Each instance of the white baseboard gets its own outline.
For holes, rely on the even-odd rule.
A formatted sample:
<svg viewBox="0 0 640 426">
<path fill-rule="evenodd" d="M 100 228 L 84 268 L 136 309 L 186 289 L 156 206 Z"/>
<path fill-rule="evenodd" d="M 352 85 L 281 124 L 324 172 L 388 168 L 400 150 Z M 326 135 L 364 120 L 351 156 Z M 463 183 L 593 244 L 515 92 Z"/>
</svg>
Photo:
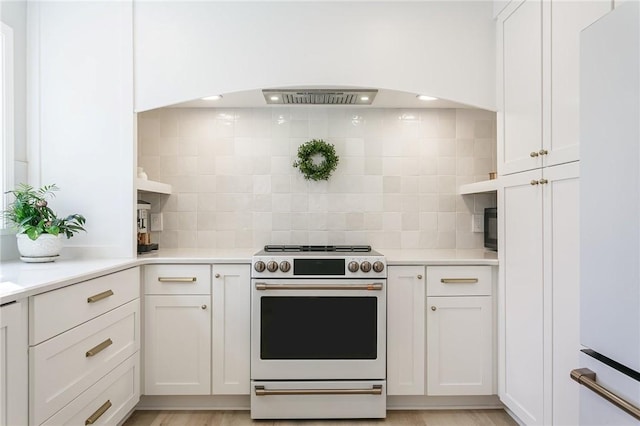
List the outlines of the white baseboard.
<svg viewBox="0 0 640 426">
<path fill-rule="evenodd" d="M 207 395 L 179 396 L 152 396 L 144 395 L 136 407 L 137 410 L 250 410 L 250 395 L 219 395 L 215 396 Z M 387 396 L 387 410 L 423 410 L 427 409 L 434 410 L 461 409 L 501 409 L 505 408 L 496 395 L 487 396 Z"/>
<path fill-rule="evenodd" d="M 175 396 L 155 396 L 143 395 L 136 407 L 137 410 L 250 410 L 250 399 L 249 395 L 195 395 L 185 396 L 181 395 Z"/>
<path fill-rule="evenodd" d="M 502 409 L 504 406 L 496 395 L 480 395 L 476 396 L 387 396 L 387 410 L 437 410 L 460 409 Z"/>
</svg>

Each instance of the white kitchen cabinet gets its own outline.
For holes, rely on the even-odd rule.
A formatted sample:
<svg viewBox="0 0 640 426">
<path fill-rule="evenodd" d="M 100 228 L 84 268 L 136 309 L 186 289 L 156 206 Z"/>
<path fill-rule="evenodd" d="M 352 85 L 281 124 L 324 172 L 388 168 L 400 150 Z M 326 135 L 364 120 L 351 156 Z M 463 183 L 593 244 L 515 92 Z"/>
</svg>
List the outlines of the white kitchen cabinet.
<svg viewBox="0 0 640 426">
<path fill-rule="evenodd" d="M 494 344 L 493 283 L 491 266 L 435 266 L 427 268 L 426 322 L 427 327 L 427 395 L 432 396 L 455 395 L 488 395 L 495 394 Z"/>
<path fill-rule="evenodd" d="M 542 53 L 542 2 L 538 0 L 520 0 L 511 3 L 498 18 L 498 100 L 499 109 L 498 116 L 498 173 L 502 175 L 540 167 L 541 161 L 538 153 L 542 146 L 542 69 L 541 65 Z"/>
<path fill-rule="evenodd" d="M 579 217 L 579 162 L 504 176 L 504 187 L 498 198 L 500 220 L 499 239 L 500 278 L 499 365 L 499 395 L 507 407 L 526 424 L 577 424 L 577 388 L 571 385 L 568 373 L 571 363 L 577 362 L 578 333 L 579 271 L 578 229 Z"/>
<path fill-rule="evenodd" d="M 250 388 L 250 265 L 230 265 L 213 265 L 212 297 L 212 394 L 250 394 Z"/>
<path fill-rule="evenodd" d="M 145 337 L 145 374 L 144 395 L 207 395 L 211 393 L 211 265 L 171 264 L 145 265 L 144 276 L 145 302 L 145 319 L 144 323 Z"/>
<path fill-rule="evenodd" d="M 579 32 L 611 10 L 611 2 L 607 0 L 585 1 L 557 1 L 521 0 L 512 2 L 504 9 L 498 18 L 497 36 L 498 72 L 498 160 L 499 174 L 504 175 L 579 160 Z"/>
<path fill-rule="evenodd" d="M 113 425 L 120 424 L 137 404 L 140 393 L 139 385 L 140 379 L 139 356 L 131 356 L 111 371 L 103 378 L 42 424 L 46 426 L 94 424 L 92 425 Z"/>
<path fill-rule="evenodd" d="M 387 395 L 425 395 L 425 312 L 424 308 L 425 296 L 425 266 L 388 266 L 387 308 Z"/>
<path fill-rule="evenodd" d="M 120 364 L 138 352 L 140 346 L 139 331 L 140 313 L 139 298 L 128 303 L 29 349 L 29 355 L 32 375 L 30 389 L 33 424 L 40 424 L 68 404 Z"/>
<path fill-rule="evenodd" d="M 26 301 L 17 301 L 0 306 L 0 426 L 21 425 L 26 425 L 28 417 L 28 350 L 27 305 Z"/>
<path fill-rule="evenodd" d="M 86 322 L 139 297 L 140 293 L 139 282 L 140 273 L 139 268 L 133 268 L 92 279 L 84 282 L 80 285 L 69 286 L 57 290 L 39 294 L 29 298 L 30 308 L 29 335 L 30 345 L 36 345 L 82 323 Z M 59 313 L 65 311 L 65 316 Z"/>
<path fill-rule="evenodd" d="M 86 393 L 98 386 L 113 371 L 128 363 L 139 364 L 140 332 L 140 268 L 131 268 L 30 297 L 29 302 L 29 328 L 30 332 L 29 353 L 29 424 L 67 424 L 66 418 L 73 418 L 80 413 L 79 400 L 84 400 Z M 139 400 L 139 386 L 134 386 L 117 395 L 122 402 L 121 409 L 113 409 L 106 417 L 111 419 L 111 423 L 118 423 Z"/>
<path fill-rule="evenodd" d="M 207 395 L 211 393 L 211 295 L 145 295 L 145 382 L 144 395 Z"/>
<path fill-rule="evenodd" d="M 464 296 L 462 297 L 427 297 L 427 395 L 490 395 L 494 393 L 492 297 L 488 296 Z"/>
</svg>

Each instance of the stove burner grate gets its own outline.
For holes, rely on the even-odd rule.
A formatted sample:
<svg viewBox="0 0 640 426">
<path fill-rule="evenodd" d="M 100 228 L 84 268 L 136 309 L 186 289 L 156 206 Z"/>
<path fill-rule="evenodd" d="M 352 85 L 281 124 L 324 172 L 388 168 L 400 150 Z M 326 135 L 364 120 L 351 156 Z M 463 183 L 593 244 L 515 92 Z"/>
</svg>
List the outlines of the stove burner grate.
<svg viewBox="0 0 640 426">
<path fill-rule="evenodd" d="M 369 252 L 372 250 L 370 245 L 337 245 L 333 246 L 313 245 L 265 245 L 264 250 L 266 252 Z"/>
</svg>

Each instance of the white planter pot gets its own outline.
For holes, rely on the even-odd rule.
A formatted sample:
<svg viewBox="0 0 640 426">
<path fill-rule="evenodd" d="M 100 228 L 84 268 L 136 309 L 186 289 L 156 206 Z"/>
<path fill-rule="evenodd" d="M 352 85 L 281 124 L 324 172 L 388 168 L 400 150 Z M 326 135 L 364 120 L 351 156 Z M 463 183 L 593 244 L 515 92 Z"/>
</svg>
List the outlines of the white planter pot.
<svg viewBox="0 0 640 426">
<path fill-rule="evenodd" d="M 16 234 L 18 250 L 21 256 L 21 260 L 28 262 L 51 262 L 55 260 L 61 251 L 63 244 L 62 235 L 55 236 L 48 234 L 41 234 L 36 240 L 32 240 L 25 234 Z"/>
</svg>

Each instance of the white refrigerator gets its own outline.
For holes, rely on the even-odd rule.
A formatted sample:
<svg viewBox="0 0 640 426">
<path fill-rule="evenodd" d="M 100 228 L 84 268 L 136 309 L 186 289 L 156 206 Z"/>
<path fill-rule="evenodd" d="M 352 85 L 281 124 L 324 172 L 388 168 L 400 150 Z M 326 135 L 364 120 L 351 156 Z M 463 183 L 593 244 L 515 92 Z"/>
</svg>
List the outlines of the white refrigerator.
<svg viewBox="0 0 640 426">
<path fill-rule="evenodd" d="M 570 373 L 580 388 L 580 425 L 640 425 L 640 5 L 638 0 L 628 0 L 583 31 L 581 37 L 581 154 L 580 232 L 581 262 L 580 274 L 581 344 L 580 365 Z"/>
</svg>

